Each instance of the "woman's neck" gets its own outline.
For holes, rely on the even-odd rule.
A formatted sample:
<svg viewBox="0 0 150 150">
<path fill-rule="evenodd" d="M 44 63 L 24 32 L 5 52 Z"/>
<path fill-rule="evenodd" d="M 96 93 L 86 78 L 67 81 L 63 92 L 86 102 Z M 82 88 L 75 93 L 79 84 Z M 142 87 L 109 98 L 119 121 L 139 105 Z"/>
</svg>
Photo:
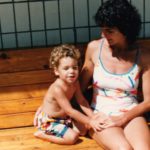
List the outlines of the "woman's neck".
<svg viewBox="0 0 150 150">
<path fill-rule="evenodd" d="M 127 60 L 131 57 L 130 56 L 134 55 L 136 50 L 137 50 L 137 46 L 136 45 L 130 46 L 126 45 L 128 46 L 110 46 L 110 50 L 112 51 L 112 55 L 113 57 L 117 57 L 118 59 L 122 59 Z"/>
</svg>

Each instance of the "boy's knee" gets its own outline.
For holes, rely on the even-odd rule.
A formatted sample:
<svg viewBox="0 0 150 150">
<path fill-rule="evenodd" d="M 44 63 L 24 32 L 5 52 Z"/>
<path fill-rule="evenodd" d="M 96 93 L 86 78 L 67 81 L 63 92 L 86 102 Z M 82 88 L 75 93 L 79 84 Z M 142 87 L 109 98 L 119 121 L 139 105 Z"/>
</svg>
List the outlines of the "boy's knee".
<svg viewBox="0 0 150 150">
<path fill-rule="evenodd" d="M 77 132 L 72 133 L 74 134 L 69 134 L 71 135 L 66 138 L 66 143 L 70 145 L 72 145 L 76 143 L 79 137 L 79 133 Z"/>
<path fill-rule="evenodd" d="M 85 136 L 87 133 L 87 129 L 85 129 L 81 131 L 80 132 L 79 134 L 82 136 Z"/>
<path fill-rule="evenodd" d="M 72 143 L 75 144 L 79 138 L 79 133 L 77 133 L 77 135 L 76 133 L 72 139 Z"/>
</svg>

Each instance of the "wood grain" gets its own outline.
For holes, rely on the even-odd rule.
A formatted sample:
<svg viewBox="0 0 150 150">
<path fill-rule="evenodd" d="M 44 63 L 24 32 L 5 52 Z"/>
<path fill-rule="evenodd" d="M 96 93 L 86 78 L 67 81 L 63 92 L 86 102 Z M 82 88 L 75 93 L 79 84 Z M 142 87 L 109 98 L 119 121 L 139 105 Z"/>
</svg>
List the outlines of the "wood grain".
<svg viewBox="0 0 150 150">
<path fill-rule="evenodd" d="M 37 130 L 33 127 L 28 127 L 26 128 L 18 128 L 14 129 L 0 130 L 0 148 L 3 150 L 61 150 L 59 149 L 68 150 L 103 150 L 95 141 L 89 138 L 85 137 L 80 137 L 80 138 L 77 143 L 77 144 L 69 146 L 70 145 L 59 145 L 55 144 L 45 141 L 38 139 L 33 136 L 33 133 Z"/>
</svg>

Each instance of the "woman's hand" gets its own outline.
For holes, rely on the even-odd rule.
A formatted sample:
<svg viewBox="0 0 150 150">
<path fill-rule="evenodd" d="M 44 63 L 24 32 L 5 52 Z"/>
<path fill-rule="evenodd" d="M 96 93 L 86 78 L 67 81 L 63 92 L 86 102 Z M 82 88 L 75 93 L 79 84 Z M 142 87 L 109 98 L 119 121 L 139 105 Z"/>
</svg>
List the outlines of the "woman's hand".
<svg viewBox="0 0 150 150">
<path fill-rule="evenodd" d="M 122 127 L 126 125 L 127 121 L 127 119 L 125 115 L 121 115 L 119 116 L 110 116 L 109 119 L 110 120 L 106 120 L 103 127 L 105 128 L 114 127 Z"/>
<path fill-rule="evenodd" d="M 95 131 L 101 131 L 107 128 L 114 127 L 121 127 L 125 126 L 128 121 L 126 116 L 125 115 L 125 114 L 118 116 L 108 116 L 101 112 L 94 114 L 91 119 L 90 121 L 90 125 L 94 130 Z"/>
</svg>

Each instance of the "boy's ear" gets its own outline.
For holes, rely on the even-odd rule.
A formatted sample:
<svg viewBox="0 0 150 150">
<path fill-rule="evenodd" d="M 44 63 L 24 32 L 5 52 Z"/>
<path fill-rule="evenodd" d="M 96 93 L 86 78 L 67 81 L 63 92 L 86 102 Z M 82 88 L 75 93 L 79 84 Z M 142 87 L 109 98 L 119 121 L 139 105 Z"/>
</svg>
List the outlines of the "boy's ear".
<svg viewBox="0 0 150 150">
<path fill-rule="evenodd" d="M 54 73 L 57 77 L 59 74 L 57 67 L 54 67 Z"/>
</svg>

